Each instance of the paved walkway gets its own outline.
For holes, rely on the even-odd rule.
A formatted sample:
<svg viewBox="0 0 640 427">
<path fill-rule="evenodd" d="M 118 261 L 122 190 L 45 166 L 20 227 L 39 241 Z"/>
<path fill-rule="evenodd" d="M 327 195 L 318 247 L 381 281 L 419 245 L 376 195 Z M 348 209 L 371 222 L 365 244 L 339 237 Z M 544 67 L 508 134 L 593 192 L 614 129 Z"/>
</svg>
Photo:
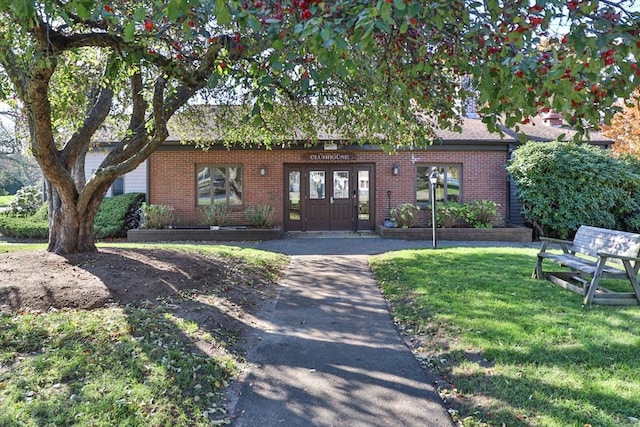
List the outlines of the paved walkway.
<svg viewBox="0 0 640 427">
<path fill-rule="evenodd" d="M 303 236 L 245 245 L 292 255 L 291 263 L 282 282 L 278 298 L 263 309 L 259 315 L 260 321 L 247 341 L 248 361 L 252 365 L 232 391 L 230 406 L 237 426 L 453 426 L 450 418 L 433 386 L 433 380 L 414 358 L 396 330 L 386 304 L 369 270 L 366 255 L 405 248 L 431 247 L 431 242 L 419 242 L 335 235 Z M 497 245 L 493 243 L 442 242 L 442 246 L 463 245 Z"/>
</svg>

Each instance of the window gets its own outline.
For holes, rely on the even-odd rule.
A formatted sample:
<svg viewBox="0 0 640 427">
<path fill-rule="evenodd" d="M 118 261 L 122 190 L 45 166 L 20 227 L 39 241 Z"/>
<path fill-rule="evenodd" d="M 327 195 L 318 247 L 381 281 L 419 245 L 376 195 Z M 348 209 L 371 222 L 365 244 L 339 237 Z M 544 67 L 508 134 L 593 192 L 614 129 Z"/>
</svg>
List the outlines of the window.
<svg viewBox="0 0 640 427">
<path fill-rule="evenodd" d="M 315 171 L 313 170 L 309 172 L 309 199 L 325 199 L 325 171 Z"/>
<path fill-rule="evenodd" d="M 124 178 L 121 176 L 116 178 L 112 185 L 112 190 L 111 192 L 112 196 L 120 195 L 124 194 Z"/>
<path fill-rule="evenodd" d="M 300 183 L 301 173 L 298 169 L 293 171 L 289 171 L 289 220 L 300 220 Z"/>
<path fill-rule="evenodd" d="M 196 167 L 197 197 L 197 206 L 205 206 L 220 203 L 226 204 L 230 206 L 242 206 L 242 166 L 233 166 L 201 165 Z"/>
<path fill-rule="evenodd" d="M 358 219 L 361 220 L 370 220 L 370 212 L 369 187 L 369 170 L 358 170 L 358 210 L 359 214 Z"/>
<path fill-rule="evenodd" d="M 436 186 L 436 201 L 450 201 L 461 202 L 462 198 L 461 191 L 461 175 L 462 165 L 435 165 L 417 165 L 417 172 L 416 201 L 418 205 L 430 203 L 430 197 L 431 191 L 429 178 L 434 167 L 438 173 L 438 178 Z"/>
<path fill-rule="evenodd" d="M 333 199 L 349 199 L 349 171 L 333 171 Z"/>
</svg>

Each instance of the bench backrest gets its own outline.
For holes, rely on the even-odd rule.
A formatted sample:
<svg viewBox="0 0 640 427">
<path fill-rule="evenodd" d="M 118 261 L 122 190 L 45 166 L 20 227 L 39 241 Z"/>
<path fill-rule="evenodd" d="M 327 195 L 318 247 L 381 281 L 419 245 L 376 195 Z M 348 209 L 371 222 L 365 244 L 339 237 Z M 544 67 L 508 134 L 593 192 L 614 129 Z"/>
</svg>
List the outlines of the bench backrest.
<svg viewBox="0 0 640 427">
<path fill-rule="evenodd" d="M 588 226 L 581 226 L 575 235 L 572 246 L 575 251 L 581 253 L 596 257 L 598 252 L 604 252 L 615 255 L 633 257 L 638 257 L 640 250 L 640 234 L 620 231 Z"/>
</svg>

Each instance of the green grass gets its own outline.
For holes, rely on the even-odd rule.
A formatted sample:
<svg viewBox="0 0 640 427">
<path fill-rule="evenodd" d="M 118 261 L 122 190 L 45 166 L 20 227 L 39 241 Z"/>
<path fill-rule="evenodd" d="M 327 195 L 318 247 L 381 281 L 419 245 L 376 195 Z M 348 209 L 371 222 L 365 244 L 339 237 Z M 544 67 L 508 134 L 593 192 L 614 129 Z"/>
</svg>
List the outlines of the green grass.
<svg viewBox="0 0 640 427">
<path fill-rule="evenodd" d="M 454 248 L 439 250 L 415 250 L 394 252 L 371 258 L 371 265 L 384 293 L 394 307 L 394 314 L 409 333 L 421 334 L 424 341 L 421 351 L 423 362 L 441 375 L 439 386 L 441 395 L 448 399 L 457 398 L 462 402 L 457 416 L 465 426 L 493 425 L 524 426 L 604 426 L 639 425 L 640 407 L 640 307 L 582 306 L 580 296 L 547 282 L 530 279 L 536 261 L 534 249 L 497 248 Z"/>
<path fill-rule="evenodd" d="M 197 322 L 176 316 L 160 307 L 151 304 L 141 307 L 110 307 L 88 311 L 80 310 L 64 310 L 41 313 L 22 312 L 18 314 L 0 313 L 0 426 L 78 425 L 83 426 L 205 426 L 225 424 L 230 421 L 223 408 L 222 393 L 229 380 L 238 372 L 241 356 L 227 350 L 222 337 L 224 331 L 211 332 L 202 329 Z M 163 245 L 105 244 L 99 246 L 150 247 L 178 250 L 194 250 L 203 253 L 241 260 L 248 269 L 262 269 L 265 275 L 274 276 L 287 260 L 285 256 L 256 250 L 202 245 Z M 0 243 L 0 253 L 7 251 L 41 249 L 43 244 L 15 245 Z M 201 352 L 199 345 L 217 349 L 214 357 Z"/>
<path fill-rule="evenodd" d="M 41 249 L 46 249 L 48 245 L 45 243 L 13 243 L 0 240 L 0 254 L 18 251 L 34 250 Z"/>
<path fill-rule="evenodd" d="M 6 195 L 4 196 L 0 196 L 0 207 L 5 207 L 9 206 L 14 197 L 13 195 Z"/>
</svg>

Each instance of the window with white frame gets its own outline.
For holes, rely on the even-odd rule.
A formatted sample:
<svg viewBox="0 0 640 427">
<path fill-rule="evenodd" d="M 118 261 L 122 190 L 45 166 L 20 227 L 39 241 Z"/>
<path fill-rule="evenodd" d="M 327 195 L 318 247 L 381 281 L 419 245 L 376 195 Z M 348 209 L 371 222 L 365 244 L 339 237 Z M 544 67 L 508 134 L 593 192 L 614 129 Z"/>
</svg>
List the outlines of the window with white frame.
<svg viewBox="0 0 640 427">
<path fill-rule="evenodd" d="M 214 204 L 223 203 L 229 206 L 241 206 L 243 202 L 242 196 L 243 191 L 242 187 L 243 183 L 242 166 L 238 165 L 197 165 L 196 170 L 197 206 L 208 206 Z"/>
<path fill-rule="evenodd" d="M 417 183 L 416 188 L 416 202 L 418 205 L 425 204 L 430 204 L 432 191 L 431 187 L 430 178 L 434 168 L 438 172 L 438 177 L 435 189 L 436 191 L 435 201 L 449 201 L 462 202 L 462 165 L 458 164 L 421 164 L 417 165 L 416 172 Z"/>
</svg>

